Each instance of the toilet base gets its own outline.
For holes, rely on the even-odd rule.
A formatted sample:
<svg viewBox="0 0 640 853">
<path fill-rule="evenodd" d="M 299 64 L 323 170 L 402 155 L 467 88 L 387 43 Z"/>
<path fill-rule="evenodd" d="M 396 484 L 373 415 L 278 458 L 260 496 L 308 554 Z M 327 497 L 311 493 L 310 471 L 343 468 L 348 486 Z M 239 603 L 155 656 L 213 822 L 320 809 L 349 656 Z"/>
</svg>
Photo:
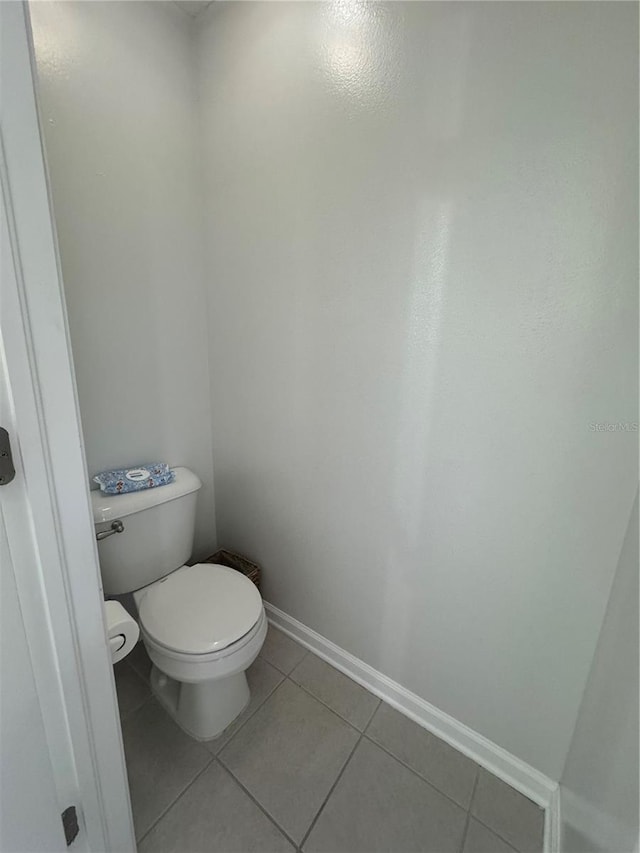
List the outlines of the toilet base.
<svg viewBox="0 0 640 853">
<path fill-rule="evenodd" d="M 153 694 L 169 714 L 188 735 L 199 741 L 207 741 L 218 737 L 248 705 L 250 698 L 250 693 L 245 671 L 217 679 L 193 683 L 179 682 L 161 672 L 154 663 L 151 673 L 151 687 Z"/>
</svg>

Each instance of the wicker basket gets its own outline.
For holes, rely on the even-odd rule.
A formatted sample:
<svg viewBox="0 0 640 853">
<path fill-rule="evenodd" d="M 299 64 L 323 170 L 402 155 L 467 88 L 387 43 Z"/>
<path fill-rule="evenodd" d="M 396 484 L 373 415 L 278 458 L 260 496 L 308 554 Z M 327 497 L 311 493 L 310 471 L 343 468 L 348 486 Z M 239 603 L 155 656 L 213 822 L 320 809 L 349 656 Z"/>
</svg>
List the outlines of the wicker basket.
<svg viewBox="0 0 640 853">
<path fill-rule="evenodd" d="M 204 562 L 226 566 L 240 572 L 253 582 L 260 591 L 261 582 L 261 567 L 247 558 L 235 552 L 223 549 L 220 549 L 204 560 Z"/>
</svg>

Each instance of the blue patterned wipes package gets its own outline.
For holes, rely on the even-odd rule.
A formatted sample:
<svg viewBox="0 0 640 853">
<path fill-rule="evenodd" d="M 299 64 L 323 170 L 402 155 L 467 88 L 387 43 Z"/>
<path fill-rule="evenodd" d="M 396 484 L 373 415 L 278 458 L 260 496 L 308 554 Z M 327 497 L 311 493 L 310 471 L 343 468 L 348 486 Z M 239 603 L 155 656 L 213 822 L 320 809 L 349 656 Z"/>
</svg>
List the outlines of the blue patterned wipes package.
<svg viewBox="0 0 640 853">
<path fill-rule="evenodd" d="M 112 470 L 99 473 L 93 477 L 93 481 L 99 485 L 102 492 L 108 494 L 123 494 L 142 490 L 168 484 L 175 480 L 175 474 L 166 463 L 154 463 L 140 466 L 136 468 Z"/>
</svg>

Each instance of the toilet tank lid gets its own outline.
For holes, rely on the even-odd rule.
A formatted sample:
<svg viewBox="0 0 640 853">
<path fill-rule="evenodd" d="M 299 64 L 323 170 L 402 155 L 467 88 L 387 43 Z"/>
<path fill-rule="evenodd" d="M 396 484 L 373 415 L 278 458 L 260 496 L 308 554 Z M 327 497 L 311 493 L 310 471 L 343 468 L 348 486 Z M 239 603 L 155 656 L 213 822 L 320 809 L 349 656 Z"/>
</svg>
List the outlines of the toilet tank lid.
<svg viewBox="0 0 640 853">
<path fill-rule="evenodd" d="M 184 496 L 200 489 L 202 484 L 196 474 L 184 467 L 177 467 L 172 469 L 175 475 L 175 481 L 169 484 L 126 494 L 114 495 L 105 494 L 98 490 L 91 491 L 91 497 L 94 523 L 103 523 L 134 514 Z"/>
</svg>

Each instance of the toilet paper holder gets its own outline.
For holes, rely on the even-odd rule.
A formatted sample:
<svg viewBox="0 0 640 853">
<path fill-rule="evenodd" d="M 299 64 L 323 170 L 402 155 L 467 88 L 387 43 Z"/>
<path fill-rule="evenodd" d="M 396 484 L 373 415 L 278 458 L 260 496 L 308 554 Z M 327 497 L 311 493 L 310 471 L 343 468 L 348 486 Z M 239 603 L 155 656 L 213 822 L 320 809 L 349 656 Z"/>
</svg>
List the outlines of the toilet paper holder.
<svg viewBox="0 0 640 853">
<path fill-rule="evenodd" d="M 118 533 L 122 533 L 124 530 L 124 525 L 121 519 L 116 519 L 111 523 L 110 529 L 96 533 L 96 539 L 100 541 L 114 534 Z"/>
<path fill-rule="evenodd" d="M 140 636 L 139 624 L 117 600 L 109 600 L 104 602 L 107 636 L 112 662 L 117 663 L 129 654 L 134 648 Z"/>
</svg>

